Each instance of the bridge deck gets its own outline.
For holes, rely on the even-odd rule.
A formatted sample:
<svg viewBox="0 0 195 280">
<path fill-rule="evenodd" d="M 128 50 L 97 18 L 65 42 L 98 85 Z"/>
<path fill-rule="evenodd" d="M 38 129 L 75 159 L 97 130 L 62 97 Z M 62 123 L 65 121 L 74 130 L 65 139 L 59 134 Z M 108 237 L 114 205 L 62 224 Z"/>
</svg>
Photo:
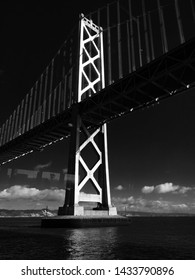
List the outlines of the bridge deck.
<svg viewBox="0 0 195 280">
<path fill-rule="evenodd" d="M 84 100 L 78 104 L 80 113 L 86 126 L 93 128 L 110 121 L 121 116 L 151 105 L 161 100 L 177 94 L 185 90 L 194 85 L 195 69 L 195 38 L 190 40 L 140 68 L 136 71 L 108 86 L 96 94 L 89 98 Z M 71 108 L 41 124 L 0 147 L 0 164 L 4 163 L 10 160 L 21 156 L 33 151 L 40 151 L 45 147 L 65 137 L 69 136 L 71 127 L 71 118 L 72 106 Z"/>
</svg>

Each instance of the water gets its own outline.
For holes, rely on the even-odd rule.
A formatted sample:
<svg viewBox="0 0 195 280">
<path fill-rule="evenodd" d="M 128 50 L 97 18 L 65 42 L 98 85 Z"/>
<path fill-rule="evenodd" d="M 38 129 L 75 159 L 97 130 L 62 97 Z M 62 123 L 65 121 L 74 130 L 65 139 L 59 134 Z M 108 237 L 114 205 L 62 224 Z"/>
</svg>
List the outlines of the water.
<svg viewBox="0 0 195 280">
<path fill-rule="evenodd" d="M 131 224 L 127 226 L 99 228 L 63 229 L 50 229 L 40 228 L 40 218 L 0 218 L 0 259 L 10 259 L 14 260 L 25 259 L 35 260 L 39 259 L 46 260 L 60 260 L 64 259 L 68 260 L 89 259 L 106 259 L 144 259 L 195 259 L 195 217 L 133 217 Z"/>
</svg>

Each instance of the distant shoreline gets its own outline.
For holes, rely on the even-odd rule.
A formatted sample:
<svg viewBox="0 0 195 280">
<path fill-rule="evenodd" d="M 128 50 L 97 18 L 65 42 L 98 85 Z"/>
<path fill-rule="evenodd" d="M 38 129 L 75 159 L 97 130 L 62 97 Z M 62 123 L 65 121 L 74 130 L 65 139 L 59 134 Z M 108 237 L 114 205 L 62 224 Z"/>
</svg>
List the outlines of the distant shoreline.
<svg viewBox="0 0 195 280">
<path fill-rule="evenodd" d="M 42 218 L 46 216 L 47 216 L 47 212 L 45 215 L 45 209 L 33 210 L 35 209 L 25 210 L 16 210 L 0 209 L 0 218 L 32 218 Z M 194 216 L 195 218 L 195 214 L 193 213 L 159 213 L 151 212 L 131 211 L 133 212 L 125 211 L 118 211 L 118 214 L 124 216 L 131 218 L 132 217 L 192 217 Z M 55 216 L 57 215 L 57 210 L 49 210 L 48 208 L 48 216 L 50 215 Z"/>
</svg>

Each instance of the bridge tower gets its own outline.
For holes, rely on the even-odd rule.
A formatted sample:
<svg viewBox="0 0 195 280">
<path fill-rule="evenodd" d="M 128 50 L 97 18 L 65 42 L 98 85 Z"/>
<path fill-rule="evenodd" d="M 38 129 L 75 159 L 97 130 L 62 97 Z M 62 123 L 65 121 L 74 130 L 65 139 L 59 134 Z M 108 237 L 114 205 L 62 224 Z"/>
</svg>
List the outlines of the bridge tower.
<svg viewBox="0 0 195 280">
<path fill-rule="evenodd" d="M 78 84 L 77 91 L 74 97 L 72 116 L 70 142 L 68 164 L 68 171 L 66 181 L 66 188 L 65 201 L 63 206 L 59 208 L 58 215 L 72 215 L 76 216 L 93 215 L 117 215 L 116 208 L 111 205 L 110 186 L 108 160 L 107 135 L 107 125 L 103 124 L 102 126 L 91 130 L 90 125 L 86 125 L 83 118 L 79 115 L 78 104 L 85 98 L 89 98 L 99 90 L 105 87 L 104 65 L 103 42 L 103 29 L 92 22 L 81 14 L 80 25 L 79 55 L 78 72 Z M 87 211 L 82 204 L 83 203 L 97 203 L 97 207 Z M 90 184 L 93 189 L 93 193 L 85 192 L 85 187 Z M 91 152 L 86 158 L 84 150 L 90 146 Z M 92 166 L 90 162 L 92 157 L 94 157 Z"/>
</svg>

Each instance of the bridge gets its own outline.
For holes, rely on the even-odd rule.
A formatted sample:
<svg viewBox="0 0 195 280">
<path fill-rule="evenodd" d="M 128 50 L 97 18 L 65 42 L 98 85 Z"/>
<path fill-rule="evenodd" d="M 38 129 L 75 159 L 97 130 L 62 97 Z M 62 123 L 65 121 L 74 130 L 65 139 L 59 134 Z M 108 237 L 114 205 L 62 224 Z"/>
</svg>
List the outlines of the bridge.
<svg viewBox="0 0 195 280">
<path fill-rule="evenodd" d="M 108 158 L 107 147 L 107 124 L 117 118 L 160 102 L 165 99 L 181 93 L 194 86 L 195 82 L 195 4 L 193 0 L 182 1 L 176 0 L 167 1 L 159 0 L 153 1 L 143 0 L 136 4 L 131 0 L 124 0 L 111 3 L 87 15 L 80 14 L 79 24 L 75 27 L 46 68 L 21 102 L 10 116 L 0 127 L 0 164 L 3 165 L 35 151 L 41 151 L 48 146 L 66 138 L 70 138 L 70 146 L 68 166 L 69 177 L 66 187 L 66 193 L 64 206 L 59 208 L 59 215 L 83 215 L 87 213 L 78 202 L 98 202 L 97 210 L 108 211 L 108 215 L 116 215 L 116 209 L 112 207 L 110 195 Z M 84 150 L 87 146 L 91 146 L 96 155 L 92 165 L 85 159 Z M 82 192 L 83 187 L 89 182 L 93 185 L 96 193 L 88 194 Z"/>
</svg>

